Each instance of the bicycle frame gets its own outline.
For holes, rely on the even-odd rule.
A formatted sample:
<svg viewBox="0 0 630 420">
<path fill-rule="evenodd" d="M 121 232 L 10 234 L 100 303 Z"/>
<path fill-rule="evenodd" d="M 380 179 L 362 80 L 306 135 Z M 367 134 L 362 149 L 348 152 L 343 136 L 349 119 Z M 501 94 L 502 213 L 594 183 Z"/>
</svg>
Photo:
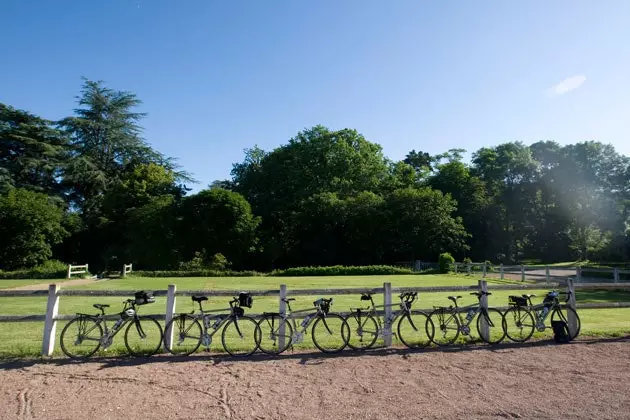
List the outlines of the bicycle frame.
<svg viewBox="0 0 630 420">
<path fill-rule="evenodd" d="M 297 344 L 301 343 L 309 327 L 313 321 L 319 317 L 322 317 L 325 326 L 329 333 L 332 333 L 325 319 L 326 315 L 319 307 L 304 309 L 293 311 L 291 308 L 290 301 L 286 299 L 287 311 L 284 313 L 280 313 L 283 323 L 290 322 L 293 329 L 293 335 L 291 343 L 293 344 Z M 312 312 L 305 317 L 300 324 L 300 331 L 298 328 L 296 320 L 292 315 L 299 313 L 305 313 L 307 312 Z"/>
<path fill-rule="evenodd" d="M 140 324 L 138 321 L 138 317 L 133 300 L 128 300 L 124 302 L 123 310 L 119 313 L 119 317 L 114 324 L 111 329 L 108 327 L 106 318 L 104 308 L 100 308 L 101 314 L 94 315 L 78 313 L 77 315 L 81 320 L 85 318 L 96 321 L 90 330 L 84 331 L 83 338 L 80 333 L 77 338 L 77 345 L 84 339 L 89 339 L 88 334 L 99 326 L 103 325 L 103 333 L 99 338 L 100 343 L 102 348 L 107 349 L 112 343 L 114 338 L 123 328 L 128 322 L 134 322 L 141 336 L 145 335 L 141 328 Z M 134 315 L 130 317 L 125 315 L 126 310 L 133 309 L 134 311 Z"/>
<path fill-rule="evenodd" d="M 359 320 L 358 324 L 362 327 L 361 318 L 362 314 L 369 315 L 375 319 L 377 323 L 378 333 L 377 337 L 382 338 L 385 330 L 383 327 L 387 326 L 391 327 L 400 316 L 405 316 L 411 312 L 411 305 L 416 299 L 417 294 L 415 295 L 410 295 L 406 292 L 399 295 L 401 302 L 397 303 L 379 305 L 375 305 L 372 294 L 363 294 L 362 297 L 365 296 L 369 297 L 370 307 L 365 309 L 361 308 L 350 308 L 354 311 L 350 314 Z M 400 309 L 392 312 L 389 318 L 386 319 L 384 315 L 382 318 L 378 315 L 376 308 L 387 308 L 390 307 L 400 307 Z M 402 299 L 408 299 L 408 296 L 413 296 L 413 299 L 405 301 Z M 413 326 L 413 321 L 411 319 L 412 324 Z"/>
<path fill-rule="evenodd" d="M 555 311 L 557 311 L 559 316 L 563 321 L 568 322 L 561 310 L 562 306 L 557 296 L 554 299 L 552 304 L 548 305 L 543 302 L 534 305 L 531 301 L 531 296 L 528 296 L 527 299 L 529 304 L 527 308 L 531 313 L 533 315 L 536 328 L 540 331 L 545 329 L 544 323 L 549 316 Z M 558 294 L 567 294 L 567 302 L 570 298 L 571 292 L 566 293 L 558 292 Z M 544 312 L 544 308 L 549 308 L 546 312 Z"/>
</svg>

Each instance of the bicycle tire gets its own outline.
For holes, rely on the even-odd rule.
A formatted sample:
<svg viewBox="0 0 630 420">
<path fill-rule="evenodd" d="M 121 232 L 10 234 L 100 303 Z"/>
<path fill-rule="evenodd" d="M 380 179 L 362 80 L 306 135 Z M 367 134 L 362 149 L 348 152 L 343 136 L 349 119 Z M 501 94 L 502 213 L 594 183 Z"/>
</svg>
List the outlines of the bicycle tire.
<svg viewBox="0 0 630 420">
<path fill-rule="evenodd" d="M 573 308 L 567 306 L 564 308 L 555 308 L 551 315 L 551 319 L 552 323 L 555 319 L 553 318 L 559 313 L 558 317 L 568 325 L 568 314 L 572 312 L 576 320 L 577 328 L 575 332 L 569 331 L 570 339 L 571 340 L 575 339 L 579 334 L 581 329 L 581 321 L 577 313 Z M 562 309 L 567 310 L 567 315 L 562 313 Z"/>
<path fill-rule="evenodd" d="M 506 333 L 503 327 L 503 322 L 504 316 L 502 312 L 495 308 L 488 308 L 487 313 L 490 320 L 494 325 L 494 327 L 489 324 L 488 326 L 489 330 L 489 337 L 487 341 L 481 333 L 481 323 L 482 319 L 486 316 L 483 312 L 478 315 L 477 320 L 477 331 L 481 339 L 488 344 L 495 345 L 501 343 L 505 337 Z M 498 328 L 500 332 L 500 337 L 493 340 L 494 337 L 497 337 L 496 333 L 493 335 L 494 328 Z M 490 314 L 494 314 L 497 316 L 494 317 Z"/>
<path fill-rule="evenodd" d="M 314 344 L 321 352 L 328 353 L 335 353 L 339 352 L 345 348 L 348 342 L 344 338 L 343 329 L 349 327 L 344 327 L 345 319 L 340 315 L 330 313 L 326 315 L 319 315 L 313 325 L 312 330 L 312 339 Z M 317 338 L 319 334 L 316 333 L 323 328 L 316 329 L 320 325 L 324 326 L 323 334 L 324 332 L 331 338 L 333 346 L 327 347 L 323 345 L 323 338 Z M 333 319 L 341 321 L 341 323 L 337 332 L 337 328 L 330 328 L 332 323 L 329 325 L 328 321 Z"/>
<path fill-rule="evenodd" d="M 293 328 L 290 322 L 278 314 L 266 314 L 257 322 L 256 337 L 256 342 L 259 350 L 264 353 L 274 355 L 280 354 L 292 345 Z M 282 324 L 285 328 L 284 339 L 285 344 L 283 348 L 275 347 L 276 344 L 281 337 L 279 331 Z M 269 347 L 267 346 L 265 338 L 266 336 L 270 336 L 273 344 Z M 263 340 L 266 343 L 263 345 Z M 268 333 L 267 330 L 271 330 Z"/>
<path fill-rule="evenodd" d="M 189 314 L 176 314 L 169 322 L 165 328 L 164 346 L 171 354 L 181 356 L 187 356 L 197 351 L 202 342 L 203 329 L 197 318 Z M 166 344 L 166 334 L 169 330 L 170 327 L 172 336 L 170 349 Z M 186 338 L 189 338 L 190 347 L 185 350 L 182 344 Z"/>
<path fill-rule="evenodd" d="M 163 340 L 163 331 L 159 322 L 153 318 L 148 316 L 139 316 L 130 322 L 125 331 L 124 340 L 126 348 L 131 355 L 137 357 L 149 357 L 157 353 L 162 346 Z M 138 333 L 141 340 L 146 340 L 147 338 L 142 336 L 143 334 L 147 334 L 147 331 L 155 327 L 159 333 L 156 338 L 149 338 L 149 344 L 146 351 L 137 351 L 130 343 L 130 334 Z M 135 330 L 131 328 L 135 326 Z"/>
<path fill-rule="evenodd" d="M 256 332 L 258 325 L 254 319 L 248 316 L 238 316 L 229 320 L 223 329 L 221 337 L 223 347 L 229 355 L 236 357 L 243 357 L 251 355 L 257 350 L 258 346 L 256 339 Z M 253 344 L 252 348 L 244 347 L 248 350 L 241 352 L 237 352 L 237 345 L 233 348 L 226 344 L 226 334 L 232 334 L 232 329 L 235 329 L 235 335 L 240 337 L 240 344 L 243 345 Z M 251 327 L 251 332 L 248 331 Z M 249 337 L 251 333 L 251 338 Z"/>
<path fill-rule="evenodd" d="M 60 345 L 63 353 L 67 356 L 73 359 L 86 359 L 90 357 L 99 350 L 101 343 L 101 338 L 103 335 L 103 330 L 100 322 L 97 322 L 94 318 L 88 317 L 75 317 L 65 325 L 60 335 Z M 66 344 L 66 335 L 69 334 L 69 328 L 79 322 L 85 322 L 94 324 L 93 328 L 97 328 L 98 334 L 98 339 L 94 338 L 96 346 L 88 350 L 86 354 L 79 355 L 69 350 Z M 79 324 L 79 328 L 81 331 L 81 327 Z"/>
<path fill-rule="evenodd" d="M 528 340 L 533 335 L 535 328 L 535 322 L 534 317 L 529 309 L 525 307 L 517 307 L 515 306 L 508 309 L 503 315 L 503 328 L 507 337 L 514 342 L 522 343 Z M 509 321 L 512 321 L 517 329 L 521 331 L 520 336 L 515 333 L 511 333 L 509 329 Z"/>
<path fill-rule="evenodd" d="M 427 324 L 429 321 L 427 314 L 421 311 L 413 311 L 404 314 L 399 320 L 397 327 L 398 338 L 406 347 L 414 349 L 423 348 L 429 345 L 431 341 L 427 332 Z M 407 324 L 410 326 L 412 331 L 415 331 L 419 336 L 415 338 L 411 338 L 408 333 L 403 333 Z M 426 339 L 421 339 L 420 337 L 422 333 L 426 334 Z"/>
<path fill-rule="evenodd" d="M 344 318 L 345 324 L 343 324 L 342 332 L 343 338 L 347 343 L 348 347 L 355 350 L 365 350 L 373 347 L 378 338 L 379 330 L 378 322 L 371 314 L 361 315 L 361 322 L 357 317 L 357 312 L 352 312 Z M 358 341 L 352 341 L 354 335 L 359 336 Z M 352 333 L 356 330 L 356 334 Z"/>
<path fill-rule="evenodd" d="M 441 347 L 450 345 L 456 341 L 460 333 L 460 322 L 456 313 L 457 312 L 443 309 L 437 309 L 432 311 L 428 318 L 430 322 L 427 322 L 426 326 L 427 334 L 433 343 Z M 455 331 L 455 334 L 452 339 L 445 340 L 444 342 L 439 342 L 435 339 L 436 325 L 438 325 L 441 332 L 449 329 Z M 447 328 L 446 324 L 450 325 L 451 321 L 454 322 L 456 328 Z M 444 320 L 444 316 L 449 317 L 445 322 Z"/>
</svg>

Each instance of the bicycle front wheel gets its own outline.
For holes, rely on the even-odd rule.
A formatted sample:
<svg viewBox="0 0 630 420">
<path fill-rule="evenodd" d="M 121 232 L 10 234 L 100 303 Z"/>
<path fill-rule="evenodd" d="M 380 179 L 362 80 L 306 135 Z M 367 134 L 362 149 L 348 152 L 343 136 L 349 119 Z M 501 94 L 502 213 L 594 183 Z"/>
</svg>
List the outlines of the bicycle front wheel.
<svg viewBox="0 0 630 420">
<path fill-rule="evenodd" d="M 257 323 L 253 318 L 247 316 L 237 317 L 232 318 L 225 326 L 222 332 L 222 344 L 224 349 L 232 356 L 247 356 L 253 354 L 256 350 L 258 346 L 256 337 Z"/>
<path fill-rule="evenodd" d="M 62 331 L 60 337 L 60 343 L 63 353 L 69 357 L 75 359 L 84 359 L 90 357 L 100 348 L 103 331 L 102 326 L 95 319 L 87 317 L 77 317 L 68 322 Z"/>
<path fill-rule="evenodd" d="M 515 306 L 508 309 L 503 316 L 503 328 L 508 338 L 512 341 L 522 343 L 528 340 L 534 332 L 535 326 L 534 318 L 530 310 L 524 307 Z"/>
<path fill-rule="evenodd" d="M 482 312 L 477 318 L 477 331 L 481 339 L 487 343 L 493 345 L 498 344 L 504 339 L 506 334 L 503 325 L 503 314 L 498 310 L 494 308 L 488 308 L 486 313 Z M 482 335 L 483 330 L 487 325 L 488 334 L 486 338 L 483 333 Z"/>
<path fill-rule="evenodd" d="M 256 342 L 259 349 L 264 353 L 273 355 L 282 353 L 291 345 L 293 333 L 293 329 L 292 324 L 278 314 L 266 314 L 259 320 L 256 331 Z"/>
<path fill-rule="evenodd" d="M 163 340 L 163 331 L 159 322 L 153 318 L 146 316 L 141 316 L 131 321 L 125 331 L 124 342 L 130 354 L 136 357 L 149 357 L 157 353 L 161 348 Z"/>
<path fill-rule="evenodd" d="M 188 314 L 180 314 L 174 316 L 165 328 L 165 336 L 164 338 L 165 346 L 171 354 L 185 356 L 193 353 L 200 347 L 202 340 L 202 328 L 198 320 L 194 317 Z M 167 335 L 170 334 L 170 347 L 167 343 Z"/>
<path fill-rule="evenodd" d="M 344 338 L 343 330 L 348 327 L 343 317 L 337 314 L 330 314 L 324 315 L 320 315 L 314 323 L 312 329 L 312 338 L 313 342 L 318 349 L 325 353 L 335 353 L 344 349 L 348 343 Z"/>
<path fill-rule="evenodd" d="M 581 321 L 576 311 L 570 307 L 566 307 L 562 308 L 559 307 L 553 310 L 551 317 L 551 322 L 559 320 L 566 322 L 569 330 L 569 335 L 571 340 L 575 339 L 579 334 L 581 327 Z M 575 325 L 571 325 L 568 320 L 571 314 L 575 320 Z"/>
<path fill-rule="evenodd" d="M 354 312 L 345 317 L 345 322 L 342 329 L 343 338 L 349 347 L 356 350 L 364 350 L 370 348 L 375 344 L 378 337 L 379 330 L 377 322 L 372 315 L 359 314 L 358 312 Z"/>
<path fill-rule="evenodd" d="M 439 346 L 446 346 L 455 342 L 459 335 L 460 331 L 460 323 L 456 313 L 442 309 L 436 309 L 429 316 L 429 322 L 426 323 L 427 334 L 432 342 Z"/>
<path fill-rule="evenodd" d="M 400 319 L 397 327 L 398 337 L 403 344 L 409 348 L 424 348 L 432 342 L 427 332 L 428 317 L 424 312 L 416 311 L 411 311 L 411 312 L 404 314 Z"/>
</svg>

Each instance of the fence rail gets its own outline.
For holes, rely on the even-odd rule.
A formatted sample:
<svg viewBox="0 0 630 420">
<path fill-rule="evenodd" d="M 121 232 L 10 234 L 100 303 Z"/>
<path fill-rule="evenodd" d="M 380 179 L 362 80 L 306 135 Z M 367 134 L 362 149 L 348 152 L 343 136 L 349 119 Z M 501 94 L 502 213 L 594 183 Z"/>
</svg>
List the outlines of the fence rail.
<svg viewBox="0 0 630 420">
<path fill-rule="evenodd" d="M 427 293 L 493 290 L 513 290 L 546 289 L 564 287 L 569 291 L 597 289 L 611 290 L 630 289 L 630 283 L 613 284 L 609 283 L 575 283 L 571 278 L 565 281 L 543 284 L 493 284 L 489 289 L 486 280 L 479 280 L 476 285 L 460 286 L 416 287 L 392 287 L 391 283 L 384 283 L 383 287 L 369 288 L 288 289 L 285 284 L 278 289 L 248 291 L 254 296 L 277 296 L 279 300 L 279 312 L 284 313 L 286 309 L 284 301 L 280 298 L 290 296 L 339 295 L 359 294 L 364 293 L 383 294 L 384 302 L 384 311 L 378 311 L 379 315 L 390 316 L 392 309 L 392 296 L 398 293 L 409 292 Z M 73 319 L 76 315 L 59 315 L 59 301 L 61 296 L 104 297 L 128 296 L 134 291 L 128 290 L 86 290 L 62 289 L 57 285 L 51 284 L 48 290 L 20 291 L 0 290 L 0 297 L 21 297 L 44 296 L 48 297 L 46 314 L 8 315 L 0 315 L 0 322 L 45 322 L 42 344 L 42 355 L 51 356 L 55 345 L 55 341 L 57 322 Z M 237 296 L 240 290 L 191 290 L 177 291 L 176 285 L 169 285 L 168 290 L 154 290 L 154 296 L 167 296 L 166 312 L 162 314 L 154 314 L 150 316 L 168 323 L 176 311 L 176 296 L 204 295 L 212 297 Z M 576 304 L 574 297 L 568 303 L 569 307 L 584 309 L 629 308 L 630 302 L 617 302 Z M 391 325 L 385 324 L 385 346 L 391 346 Z M 117 313 L 106 316 L 108 320 L 118 319 Z M 170 332 L 165 331 L 165 342 L 170 341 Z M 487 308 L 487 299 L 481 299 L 480 304 Z M 508 306 L 495 307 L 504 311 Z M 419 310 L 431 311 L 432 307 Z M 257 319 L 261 314 L 253 314 Z"/>
</svg>

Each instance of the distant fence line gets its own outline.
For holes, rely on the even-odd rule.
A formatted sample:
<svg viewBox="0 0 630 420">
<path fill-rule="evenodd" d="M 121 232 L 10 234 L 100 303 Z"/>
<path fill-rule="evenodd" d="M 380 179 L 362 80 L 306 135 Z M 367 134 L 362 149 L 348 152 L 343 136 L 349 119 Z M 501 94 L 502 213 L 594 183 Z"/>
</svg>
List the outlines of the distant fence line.
<svg viewBox="0 0 630 420">
<path fill-rule="evenodd" d="M 100 297 L 129 296 L 134 291 L 124 290 L 89 290 L 61 289 L 59 285 L 51 284 L 47 290 L 0 290 L 0 297 L 23 297 L 44 296 L 48 297 L 46 314 L 12 315 L 0 315 L 0 322 L 44 322 L 44 330 L 42 344 L 42 356 L 52 356 L 55 345 L 57 321 L 73 319 L 76 315 L 59 315 L 60 296 Z M 368 293 L 383 293 L 384 301 L 384 311 L 380 312 L 388 319 L 392 312 L 392 297 L 394 293 L 410 292 L 427 293 L 473 291 L 485 291 L 489 289 L 486 280 L 478 280 L 477 285 L 459 286 L 415 287 L 404 287 L 394 288 L 388 281 L 378 288 L 361 288 L 305 289 L 290 290 L 282 283 L 278 289 L 248 291 L 254 296 L 278 296 L 279 312 L 284 314 L 286 310 L 284 298 L 288 296 L 341 295 Z M 162 314 L 153 314 L 152 317 L 169 322 L 176 312 L 176 296 L 204 295 L 209 296 L 237 296 L 240 291 L 222 290 L 197 290 L 177 291 L 176 285 L 172 284 L 165 290 L 154 290 L 154 296 L 166 296 L 166 311 Z M 572 292 L 577 289 L 581 290 L 596 289 L 602 290 L 630 289 L 630 283 L 613 285 L 609 283 L 575 284 L 572 279 L 568 279 L 561 283 L 550 283 L 545 286 L 534 284 L 491 285 L 491 290 L 510 290 L 549 289 L 553 287 L 566 287 L 567 292 Z M 616 302 L 581 304 L 576 305 L 574 292 L 567 305 L 573 308 L 589 309 L 622 308 L 630 308 L 630 302 Z M 391 331 L 392 325 L 385 323 L 385 346 L 392 346 Z M 480 300 L 481 307 L 488 308 L 487 298 Z M 165 331 L 165 342 L 169 343 L 171 337 L 168 331 Z M 116 319 L 118 314 L 107 315 L 107 319 Z M 494 306 L 498 309 L 505 310 L 508 306 Z M 430 313 L 431 308 L 419 309 Z M 261 314 L 254 314 L 255 318 Z M 570 318 L 568 322 L 575 322 Z"/>
</svg>

